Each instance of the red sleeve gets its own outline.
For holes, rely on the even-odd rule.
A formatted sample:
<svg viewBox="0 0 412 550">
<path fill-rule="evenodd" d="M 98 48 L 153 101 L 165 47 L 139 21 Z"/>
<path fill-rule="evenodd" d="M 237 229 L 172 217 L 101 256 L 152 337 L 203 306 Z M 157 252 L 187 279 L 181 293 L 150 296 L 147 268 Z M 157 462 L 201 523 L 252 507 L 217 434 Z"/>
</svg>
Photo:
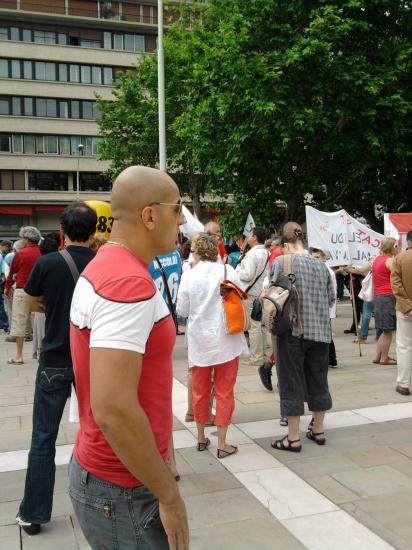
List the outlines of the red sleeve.
<svg viewBox="0 0 412 550">
<path fill-rule="evenodd" d="M 9 290 L 12 286 L 14 282 L 13 277 L 13 275 L 17 273 L 19 269 L 20 265 L 20 257 L 19 253 L 16 252 L 13 259 L 7 279 L 5 285 L 5 290 Z"/>
</svg>

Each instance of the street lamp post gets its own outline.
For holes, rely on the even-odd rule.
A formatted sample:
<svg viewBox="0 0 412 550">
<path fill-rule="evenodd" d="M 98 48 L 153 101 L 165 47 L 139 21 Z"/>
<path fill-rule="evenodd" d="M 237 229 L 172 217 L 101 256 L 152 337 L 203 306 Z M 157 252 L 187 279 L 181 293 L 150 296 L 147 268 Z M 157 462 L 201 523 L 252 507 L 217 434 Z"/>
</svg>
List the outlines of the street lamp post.
<svg viewBox="0 0 412 550">
<path fill-rule="evenodd" d="M 158 0 L 158 47 L 157 51 L 158 71 L 158 105 L 159 127 L 159 166 L 160 170 L 165 171 L 167 170 L 166 161 L 166 139 L 165 116 L 165 86 L 164 63 L 163 36 L 163 0 Z"/>
<path fill-rule="evenodd" d="M 79 143 L 78 146 L 78 150 L 77 169 L 76 190 L 76 199 L 79 200 L 80 183 L 79 180 L 79 170 L 80 156 L 83 156 L 84 146 L 83 144 Z"/>
</svg>

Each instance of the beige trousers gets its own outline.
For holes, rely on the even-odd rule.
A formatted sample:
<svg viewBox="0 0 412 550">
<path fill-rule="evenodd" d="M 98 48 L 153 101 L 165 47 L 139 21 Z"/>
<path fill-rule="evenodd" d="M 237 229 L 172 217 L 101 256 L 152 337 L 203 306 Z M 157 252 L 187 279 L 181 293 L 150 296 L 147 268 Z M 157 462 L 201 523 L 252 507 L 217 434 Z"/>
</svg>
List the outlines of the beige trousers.
<svg viewBox="0 0 412 550">
<path fill-rule="evenodd" d="M 253 303 L 256 297 L 250 296 L 246 301 L 246 306 L 250 322 L 249 327 L 250 357 L 249 362 L 260 366 L 267 361 L 270 355 L 270 350 L 268 350 L 268 334 L 265 326 L 260 322 L 255 321 L 250 318 L 251 312 L 253 307 Z"/>
<path fill-rule="evenodd" d="M 398 373 L 397 378 L 397 382 L 401 387 L 410 388 L 412 365 L 412 320 L 397 310 L 396 314 L 397 318 L 396 345 L 397 357 L 397 367 Z"/>
</svg>

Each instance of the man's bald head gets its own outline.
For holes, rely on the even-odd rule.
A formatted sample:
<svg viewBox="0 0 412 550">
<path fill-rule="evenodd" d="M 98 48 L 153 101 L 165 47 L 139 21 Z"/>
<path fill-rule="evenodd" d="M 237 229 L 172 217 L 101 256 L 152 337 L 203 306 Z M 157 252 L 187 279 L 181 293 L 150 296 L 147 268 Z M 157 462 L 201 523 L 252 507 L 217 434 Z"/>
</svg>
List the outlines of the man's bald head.
<svg viewBox="0 0 412 550">
<path fill-rule="evenodd" d="M 165 173 L 159 170 L 153 168 L 141 166 L 130 166 L 121 172 L 114 182 L 111 198 L 111 207 L 114 220 L 122 222 L 134 221 L 139 217 L 139 213 L 142 209 L 150 204 L 157 202 L 170 202 L 172 196 L 176 193 L 177 187 L 174 181 Z"/>
<path fill-rule="evenodd" d="M 210 220 L 204 227 L 204 232 L 210 235 L 218 235 L 221 233 L 221 229 L 219 224 L 217 222 L 211 221 Z"/>
</svg>

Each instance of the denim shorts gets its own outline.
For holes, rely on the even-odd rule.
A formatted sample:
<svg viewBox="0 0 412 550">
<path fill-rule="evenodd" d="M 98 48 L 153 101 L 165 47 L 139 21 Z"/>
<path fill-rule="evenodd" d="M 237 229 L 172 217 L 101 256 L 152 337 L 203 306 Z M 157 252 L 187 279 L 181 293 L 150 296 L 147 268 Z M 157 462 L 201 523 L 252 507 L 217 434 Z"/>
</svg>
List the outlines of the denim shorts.
<svg viewBox="0 0 412 550">
<path fill-rule="evenodd" d="M 139 486 L 131 489 L 123 488 L 94 476 L 79 465 L 73 455 L 69 465 L 69 491 L 74 510 L 84 535 L 93 550 L 168 550 L 169 546 L 166 533 L 160 520 L 158 499 L 144 486 Z"/>
</svg>

